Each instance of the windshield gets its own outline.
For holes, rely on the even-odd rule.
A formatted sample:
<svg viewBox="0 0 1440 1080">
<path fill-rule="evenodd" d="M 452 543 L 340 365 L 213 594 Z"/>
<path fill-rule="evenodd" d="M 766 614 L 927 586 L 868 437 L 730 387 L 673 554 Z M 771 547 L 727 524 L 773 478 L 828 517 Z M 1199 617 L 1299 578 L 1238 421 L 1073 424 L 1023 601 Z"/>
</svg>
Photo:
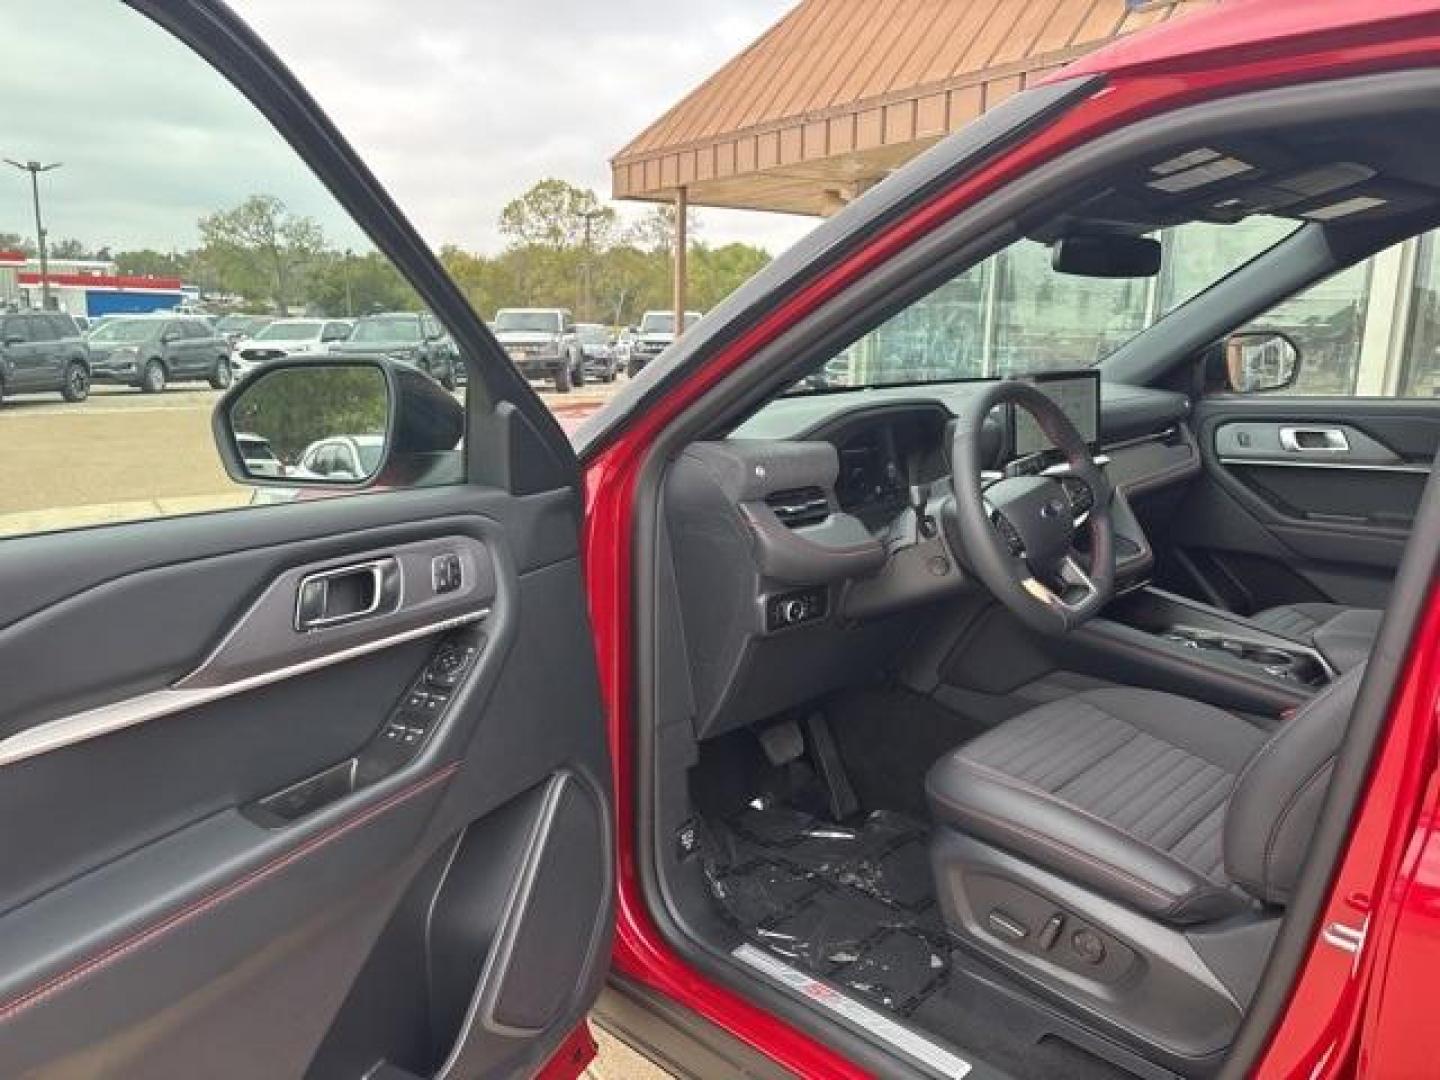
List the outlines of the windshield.
<svg viewBox="0 0 1440 1080">
<path fill-rule="evenodd" d="M 234 332 L 251 333 L 267 324 L 270 320 L 266 318 L 246 315 L 230 315 L 222 317 L 215 322 L 215 329 L 221 333 Z"/>
<path fill-rule="evenodd" d="M 555 312 L 499 311 L 494 322 L 494 331 L 558 333 L 560 318 Z"/>
<path fill-rule="evenodd" d="M 421 338 L 418 319 L 397 315 L 396 317 L 378 317 L 362 319 L 355 326 L 349 338 L 352 342 L 418 342 Z"/>
<path fill-rule="evenodd" d="M 92 333 L 90 341 L 98 343 L 134 343 L 149 340 L 158 334 L 163 321 L 143 319 L 122 319 L 108 322 Z"/>
<path fill-rule="evenodd" d="M 294 323 L 273 323 L 253 335 L 253 340 L 300 340 L 316 338 L 320 335 L 322 323 L 318 322 L 298 322 Z"/>
<path fill-rule="evenodd" d="M 819 370 L 791 387 L 790 393 L 1006 376 L 1094 366 L 1169 312 L 1274 245 L 1297 228 L 1294 222 L 1255 217 L 1239 225 L 1190 223 L 1158 233 L 1163 252 L 1161 273 L 1156 277 L 1119 279 L 1078 276 L 1055 271 L 1049 246 L 1030 240 L 1020 240 L 935 289 L 844 349 Z"/>
</svg>

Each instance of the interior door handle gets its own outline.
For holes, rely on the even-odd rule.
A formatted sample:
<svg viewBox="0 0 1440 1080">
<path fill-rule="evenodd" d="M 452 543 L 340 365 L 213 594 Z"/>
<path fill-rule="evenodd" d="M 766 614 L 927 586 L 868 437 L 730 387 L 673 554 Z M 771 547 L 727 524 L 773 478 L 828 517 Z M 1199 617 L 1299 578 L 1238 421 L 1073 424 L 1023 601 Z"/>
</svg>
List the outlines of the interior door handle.
<svg viewBox="0 0 1440 1080">
<path fill-rule="evenodd" d="M 398 608 L 402 592 L 400 564 L 392 556 L 314 573 L 302 578 L 297 593 L 294 625 L 297 631 L 310 632 L 391 613 Z"/>
<path fill-rule="evenodd" d="M 1304 426 L 1284 426 L 1279 429 L 1279 441 L 1285 451 L 1293 453 L 1319 452 L 1326 453 L 1344 453 L 1351 449 L 1344 430 L 1336 427 Z"/>
</svg>

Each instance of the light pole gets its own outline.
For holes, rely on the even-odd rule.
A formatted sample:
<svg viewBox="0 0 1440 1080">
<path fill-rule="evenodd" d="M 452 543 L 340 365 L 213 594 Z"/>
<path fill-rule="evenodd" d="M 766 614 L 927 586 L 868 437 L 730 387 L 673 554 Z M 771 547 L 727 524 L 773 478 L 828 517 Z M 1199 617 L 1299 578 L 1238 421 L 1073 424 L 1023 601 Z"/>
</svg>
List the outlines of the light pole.
<svg viewBox="0 0 1440 1080">
<path fill-rule="evenodd" d="M 592 279 L 593 255 L 593 222 L 605 215 L 602 210 L 592 210 L 582 213 L 584 225 L 584 257 L 582 282 L 581 319 L 586 320 L 590 318 L 590 311 L 592 304 L 593 283 Z"/>
<path fill-rule="evenodd" d="M 350 263 L 353 256 L 353 251 L 347 248 L 344 253 L 342 265 L 345 293 L 346 317 L 353 317 L 353 300 L 350 273 Z"/>
<path fill-rule="evenodd" d="M 40 268 L 42 310 L 50 310 L 50 297 L 48 277 L 48 262 L 45 232 L 42 222 L 41 207 L 38 186 L 38 174 L 59 168 L 62 163 L 42 164 L 36 161 L 21 162 L 6 158 L 6 163 L 30 174 Z"/>
</svg>

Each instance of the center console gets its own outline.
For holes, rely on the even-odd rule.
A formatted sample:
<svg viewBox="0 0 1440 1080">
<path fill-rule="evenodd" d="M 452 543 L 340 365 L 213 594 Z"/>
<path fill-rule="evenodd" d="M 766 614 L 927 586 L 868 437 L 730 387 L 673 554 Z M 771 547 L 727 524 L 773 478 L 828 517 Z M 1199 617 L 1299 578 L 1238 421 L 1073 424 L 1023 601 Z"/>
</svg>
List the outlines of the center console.
<svg viewBox="0 0 1440 1080">
<path fill-rule="evenodd" d="M 1317 649 L 1272 633 L 1242 616 L 1146 585 L 1120 596 L 1099 616 L 1070 634 L 1064 648 L 1082 669 L 1130 684 L 1160 689 L 1271 720 L 1302 705 L 1337 676 L 1333 667 Z"/>
<path fill-rule="evenodd" d="M 1162 647 L 1173 647 L 1194 655 L 1200 662 L 1217 664 L 1302 689 L 1317 690 L 1337 675 L 1322 654 L 1315 649 L 1274 634 L 1241 616 L 1149 586 L 1120 599 L 1106 615 L 1157 638 Z"/>
</svg>

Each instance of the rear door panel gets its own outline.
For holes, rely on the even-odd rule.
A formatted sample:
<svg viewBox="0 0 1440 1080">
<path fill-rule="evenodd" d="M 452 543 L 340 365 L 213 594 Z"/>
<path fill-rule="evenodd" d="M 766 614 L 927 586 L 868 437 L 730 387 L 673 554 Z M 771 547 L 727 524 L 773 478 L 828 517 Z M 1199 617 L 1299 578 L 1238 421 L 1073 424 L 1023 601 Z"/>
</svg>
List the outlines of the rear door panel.
<svg viewBox="0 0 1440 1080">
<path fill-rule="evenodd" d="M 1327 601 L 1374 608 L 1384 604 L 1440 440 L 1440 406 L 1431 400 L 1314 398 L 1220 395 L 1201 400 L 1193 418 L 1205 466 L 1178 514 L 1177 544 L 1207 581 L 1226 600 L 1251 609 L 1292 602 Z"/>
</svg>

